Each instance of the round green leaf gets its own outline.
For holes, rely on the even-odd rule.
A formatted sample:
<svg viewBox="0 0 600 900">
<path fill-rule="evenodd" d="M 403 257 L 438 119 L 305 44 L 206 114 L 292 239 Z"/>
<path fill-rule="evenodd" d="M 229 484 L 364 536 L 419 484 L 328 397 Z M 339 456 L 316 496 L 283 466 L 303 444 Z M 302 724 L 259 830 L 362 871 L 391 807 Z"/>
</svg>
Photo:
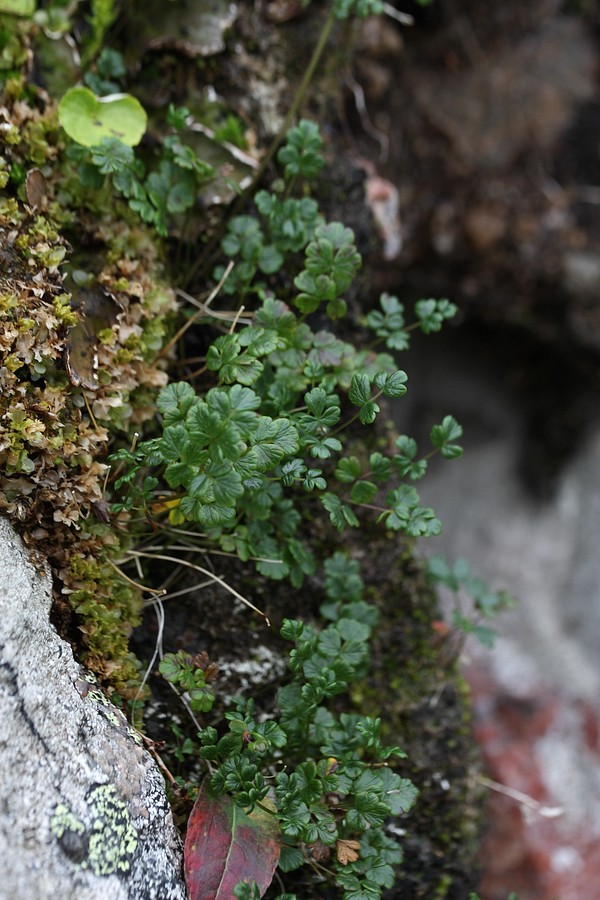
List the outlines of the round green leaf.
<svg viewBox="0 0 600 900">
<path fill-rule="evenodd" d="M 147 128 L 147 115 L 140 103 L 135 97 L 127 94 L 116 94 L 98 98 L 88 87 L 73 87 L 66 92 L 59 104 L 59 122 L 72 140 L 84 146 L 96 146 L 105 138 L 115 138 L 129 146 L 134 146 L 139 143 Z"/>
</svg>

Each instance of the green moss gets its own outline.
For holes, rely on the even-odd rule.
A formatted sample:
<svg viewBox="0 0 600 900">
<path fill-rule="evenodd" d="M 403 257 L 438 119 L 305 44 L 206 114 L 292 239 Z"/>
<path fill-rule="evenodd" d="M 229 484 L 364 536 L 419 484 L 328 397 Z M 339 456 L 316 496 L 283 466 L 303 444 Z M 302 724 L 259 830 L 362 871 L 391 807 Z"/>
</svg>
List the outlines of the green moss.
<svg viewBox="0 0 600 900">
<path fill-rule="evenodd" d="M 55 314 L 58 319 L 63 325 L 70 326 L 74 325 L 78 322 L 78 317 L 71 307 L 71 294 L 63 293 L 53 298 L 52 302 Z"/>
<path fill-rule="evenodd" d="M 399 764 L 401 773 L 417 784 L 420 794 L 414 809 L 399 824 L 406 832 L 404 861 L 394 896 L 415 900 L 466 896 L 477 884 L 476 858 L 482 811 L 472 775 L 478 764 L 471 728 L 468 688 L 459 673 L 456 659 L 432 626 L 440 616 L 437 597 L 427 585 L 420 565 L 413 557 L 410 543 L 394 554 L 395 541 L 386 543 L 371 536 L 368 566 L 363 560 L 363 576 L 370 585 L 371 600 L 380 608 L 381 620 L 374 652 L 373 671 L 368 680 L 353 689 L 353 699 L 362 713 L 372 713 L 372 709 L 383 709 L 382 733 L 387 743 L 400 745 L 408 754 Z"/>
<path fill-rule="evenodd" d="M 111 687 L 126 698 L 134 695 L 138 689 L 140 665 L 134 655 L 129 652 L 129 638 L 134 627 L 140 623 L 142 603 L 140 592 L 122 579 L 116 570 L 107 562 L 94 558 L 75 555 L 69 561 L 68 583 L 73 586 L 67 594 L 69 604 L 77 616 L 79 629 L 82 635 L 82 662 L 110 683 Z"/>
</svg>

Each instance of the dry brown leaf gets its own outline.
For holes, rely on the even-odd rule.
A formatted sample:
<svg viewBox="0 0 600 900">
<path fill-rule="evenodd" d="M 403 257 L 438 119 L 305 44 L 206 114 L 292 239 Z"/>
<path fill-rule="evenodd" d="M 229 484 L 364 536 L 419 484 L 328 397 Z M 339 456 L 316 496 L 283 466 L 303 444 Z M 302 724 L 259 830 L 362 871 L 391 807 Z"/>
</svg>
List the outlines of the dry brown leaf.
<svg viewBox="0 0 600 900">
<path fill-rule="evenodd" d="M 360 842 L 353 840 L 338 839 L 336 849 L 337 860 L 344 866 L 357 860 L 359 856 Z"/>
</svg>

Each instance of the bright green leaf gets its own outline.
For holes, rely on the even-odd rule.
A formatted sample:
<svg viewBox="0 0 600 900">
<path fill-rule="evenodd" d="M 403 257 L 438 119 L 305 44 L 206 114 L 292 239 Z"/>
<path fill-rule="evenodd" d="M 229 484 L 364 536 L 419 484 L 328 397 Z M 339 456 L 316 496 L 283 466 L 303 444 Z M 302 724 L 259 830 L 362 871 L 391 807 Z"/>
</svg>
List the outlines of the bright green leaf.
<svg viewBox="0 0 600 900">
<path fill-rule="evenodd" d="M 146 131 L 147 117 L 143 108 L 136 98 L 127 94 L 119 94 L 98 98 L 88 87 L 75 87 L 69 89 L 61 99 L 58 111 L 60 123 L 69 136 L 79 144 L 90 147 L 99 145 L 104 138 L 114 138 L 131 147 L 137 145 Z"/>
</svg>

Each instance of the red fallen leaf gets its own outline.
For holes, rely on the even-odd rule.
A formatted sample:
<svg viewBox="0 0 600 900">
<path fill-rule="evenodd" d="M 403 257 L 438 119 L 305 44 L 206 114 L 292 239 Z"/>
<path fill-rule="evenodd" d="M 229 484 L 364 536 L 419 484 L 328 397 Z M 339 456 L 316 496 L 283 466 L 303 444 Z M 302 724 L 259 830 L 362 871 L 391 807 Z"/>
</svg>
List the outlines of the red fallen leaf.
<svg viewBox="0 0 600 900">
<path fill-rule="evenodd" d="M 189 818 L 184 853 L 186 883 L 189 893 L 190 900 L 232 900 L 235 886 L 242 881 L 257 883 L 261 898 L 270 884 L 280 856 L 280 833 L 277 818 L 257 807 L 249 816 L 228 795 L 217 795 L 211 792 L 207 778 L 203 783 Z"/>
</svg>

